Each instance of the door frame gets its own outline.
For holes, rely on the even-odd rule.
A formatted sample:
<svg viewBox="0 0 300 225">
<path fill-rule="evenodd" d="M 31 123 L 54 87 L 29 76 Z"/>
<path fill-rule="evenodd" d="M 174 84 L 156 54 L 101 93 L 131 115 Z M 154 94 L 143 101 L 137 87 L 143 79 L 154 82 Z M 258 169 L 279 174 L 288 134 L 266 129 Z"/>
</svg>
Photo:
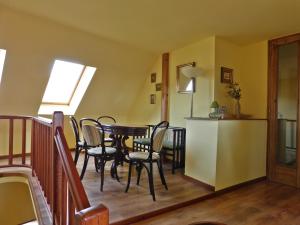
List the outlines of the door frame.
<svg viewBox="0 0 300 225">
<path fill-rule="evenodd" d="M 300 92 L 300 33 L 270 40 L 268 44 L 268 140 L 267 163 L 267 176 L 269 180 L 282 183 L 300 188 L 300 154 L 298 154 L 298 145 L 300 148 L 300 127 L 299 114 L 300 110 L 299 106 Z M 292 168 L 286 167 L 281 165 L 276 162 L 276 147 L 277 143 L 276 140 L 278 136 L 277 109 L 277 98 L 278 84 L 277 80 L 278 76 L 278 50 L 279 46 L 287 44 L 293 43 L 298 42 L 298 100 L 297 131 L 297 140 L 296 147 L 297 145 L 296 160 L 296 168 Z"/>
</svg>

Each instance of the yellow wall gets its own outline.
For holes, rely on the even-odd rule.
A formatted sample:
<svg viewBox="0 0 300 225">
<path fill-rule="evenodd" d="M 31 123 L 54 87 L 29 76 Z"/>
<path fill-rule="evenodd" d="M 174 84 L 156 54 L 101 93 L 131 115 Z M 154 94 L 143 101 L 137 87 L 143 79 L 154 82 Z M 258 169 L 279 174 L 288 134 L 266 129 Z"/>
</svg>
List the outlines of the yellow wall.
<svg viewBox="0 0 300 225">
<path fill-rule="evenodd" d="M 242 64 L 241 71 L 242 71 L 240 79 L 242 91 L 243 96 L 241 101 L 242 107 L 242 112 L 252 115 L 255 118 L 267 118 L 267 93 L 268 63 L 268 41 L 263 41 L 250 45 L 242 47 Z"/>
<path fill-rule="evenodd" d="M 187 120 L 186 127 L 186 146 L 185 169 L 185 175 L 215 187 L 216 179 L 217 158 L 218 138 L 218 121 L 204 120 Z"/>
<path fill-rule="evenodd" d="M 267 131 L 267 121 L 263 120 L 236 120 L 232 121 L 220 121 L 219 123 L 217 157 L 216 178 L 215 189 L 219 190 L 241 183 L 261 177 L 266 176 L 266 163 Z"/>
<path fill-rule="evenodd" d="M 97 71 L 76 113 L 76 117 L 79 118 L 86 116 L 95 117 L 106 114 L 116 117 L 118 121 L 126 121 L 133 104 L 147 73 L 157 57 L 152 54 L 132 47 L 92 35 L 73 28 L 56 23 L 49 20 L 5 8 L 1 6 L 0 11 L 0 48 L 7 49 L 7 55 L 0 87 L 0 114 L 13 114 L 36 115 L 48 80 L 53 62 L 57 58 L 78 62 L 97 67 Z M 73 136 L 68 126 L 66 129 L 70 145 L 72 146 L 73 142 L 71 138 Z M 4 149 L 0 149 L 0 155 L 3 153 Z"/>
<path fill-rule="evenodd" d="M 196 65 L 204 70 L 204 76 L 198 77 L 196 79 L 196 92 L 194 95 L 194 116 L 198 116 L 207 117 L 209 111 L 209 107 L 214 95 L 213 90 L 214 75 L 215 53 L 215 37 L 211 37 L 202 40 L 198 42 L 187 46 L 183 48 L 177 49 L 170 53 L 169 82 L 169 117 L 170 123 L 174 126 L 181 126 L 185 127 L 185 121 L 184 117 L 190 117 L 190 105 L 191 96 L 188 94 L 181 94 L 177 93 L 176 88 L 176 66 L 182 64 L 193 62 L 196 62 Z"/>
<path fill-rule="evenodd" d="M 217 100 L 220 106 L 226 106 L 228 110 L 228 113 L 233 113 L 234 105 L 234 101 L 228 96 L 227 91 L 228 91 L 227 84 L 221 83 L 221 66 L 234 69 L 233 75 L 234 77 L 234 81 L 240 83 L 241 77 L 241 48 L 238 46 L 232 43 L 218 37 L 216 37 L 216 61 L 215 66 L 216 70 L 215 74 L 214 91 L 214 99 Z"/>
<path fill-rule="evenodd" d="M 75 115 L 78 119 L 84 117 L 97 117 L 101 115 L 112 115 L 120 122 L 127 122 L 144 124 L 149 123 L 156 123 L 160 120 L 161 92 L 155 92 L 155 85 L 150 83 L 150 73 L 157 72 L 157 82 L 161 82 L 161 58 L 147 52 L 90 34 L 38 17 L 1 7 L 0 12 L 0 48 L 7 48 L 7 56 L 0 91 L 0 114 L 15 114 L 36 115 L 49 77 L 53 61 L 57 58 L 78 62 L 97 67 L 98 69 Z M 267 69 L 267 42 L 263 42 L 241 47 L 217 37 L 210 37 L 170 52 L 169 103 L 169 119 L 172 125 L 179 126 L 185 126 L 184 117 L 190 116 L 190 102 L 191 96 L 187 94 L 177 94 L 176 89 L 176 66 L 182 64 L 195 61 L 196 65 L 204 69 L 205 75 L 196 79 L 196 92 L 194 96 L 194 116 L 208 117 L 209 105 L 215 99 L 226 105 L 232 111 L 233 101 L 226 96 L 224 85 L 220 83 L 220 66 L 233 67 L 236 81 L 240 82 L 242 89 L 242 112 L 257 117 L 266 117 Z M 66 118 L 66 135 L 70 146 L 74 146 L 73 135 Z M 151 93 L 156 93 L 156 105 L 150 105 L 149 97 Z M 0 149 L 0 154 L 7 150 Z"/>
<path fill-rule="evenodd" d="M 265 176 L 266 174 L 266 160 L 267 120 L 187 120 L 187 134 L 185 172 L 186 175 L 215 187 L 215 190 L 219 190 L 244 182 Z"/>
<path fill-rule="evenodd" d="M 156 87 L 155 84 L 157 83 L 161 83 L 162 79 L 162 58 L 160 55 L 152 67 L 147 73 L 147 75 L 144 80 L 144 84 L 140 88 L 139 92 L 129 114 L 128 119 L 131 123 L 142 124 L 157 124 L 161 119 L 160 115 L 161 111 L 161 91 L 156 91 Z M 150 104 L 150 94 L 156 94 L 156 104 Z M 151 73 L 156 73 L 156 79 L 156 83 L 152 83 L 151 82 Z"/>
<path fill-rule="evenodd" d="M 227 106 L 229 113 L 234 113 L 234 105 L 235 101 L 228 96 L 227 91 L 228 90 L 227 85 L 220 82 L 221 66 L 232 68 L 233 72 L 234 81 L 239 83 L 242 90 L 241 107 L 241 113 L 250 115 L 255 118 L 266 118 L 267 114 L 267 76 L 268 58 L 267 41 L 257 43 L 245 46 L 240 46 L 217 37 L 216 40 L 216 62 L 215 85 L 215 99 L 220 103 L 218 104 Z"/>
<path fill-rule="evenodd" d="M 174 126 L 185 126 L 185 121 L 184 117 L 190 117 L 191 95 L 189 94 L 179 94 L 176 90 L 176 66 L 182 64 L 193 62 L 196 62 L 196 66 L 200 67 L 205 70 L 205 75 L 196 79 L 196 92 L 194 95 L 194 116 L 207 116 L 209 112 L 209 106 L 213 98 L 214 57 L 214 37 L 210 37 L 180 49 L 170 52 L 169 71 L 169 121 Z M 150 72 L 149 74 L 145 82 L 144 86 L 141 90 L 139 95 L 131 112 L 132 118 L 131 120 L 143 124 L 156 123 L 160 120 L 161 106 L 159 103 L 154 106 L 149 105 L 149 96 L 152 92 L 154 86 L 150 82 Z M 159 71 L 161 77 L 161 57 L 159 57 L 156 63 L 151 71 Z M 158 96 L 162 96 L 160 92 Z"/>
<path fill-rule="evenodd" d="M 22 224 L 29 221 L 36 219 L 32 198 L 29 187 L 28 182 L 25 178 L 21 177 L 2 177 L 0 180 L 0 196 L 1 200 L 0 209 L 0 224 L 11 225 Z"/>
<path fill-rule="evenodd" d="M 234 81 L 239 83 L 242 90 L 241 107 L 243 114 L 251 115 L 254 118 L 266 118 L 267 114 L 267 66 L 268 62 L 267 51 L 267 41 L 257 43 L 245 46 L 240 46 L 218 37 L 210 37 L 176 50 L 170 51 L 169 80 L 169 120 L 172 125 L 177 126 L 185 126 L 185 122 L 184 117 L 189 117 L 191 96 L 188 94 L 179 94 L 176 90 L 176 66 L 182 64 L 195 61 L 197 66 L 203 69 L 205 75 L 197 78 L 196 83 L 196 92 L 194 95 L 194 117 L 208 117 L 210 104 L 213 100 L 217 100 L 220 105 L 225 105 L 230 113 L 234 113 L 234 105 L 235 101 L 227 95 L 228 88 L 226 84 L 221 83 L 221 66 L 232 68 L 233 70 Z M 148 80 L 144 81 L 144 87 L 142 88 L 131 112 L 132 118 L 131 120 L 146 124 L 156 122 L 151 118 L 160 118 L 160 104 L 152 108 L 144 102 L 148 102 L 148 97 L 151 92 L 151 86 L 148 75 Z M 161 71 L 161 63 L 154 66 L 155 70 Z M 157 62 L 161 61 L 160 57 Z M 151 116 L 147 113 L 150 112 Z"/>
</svg>

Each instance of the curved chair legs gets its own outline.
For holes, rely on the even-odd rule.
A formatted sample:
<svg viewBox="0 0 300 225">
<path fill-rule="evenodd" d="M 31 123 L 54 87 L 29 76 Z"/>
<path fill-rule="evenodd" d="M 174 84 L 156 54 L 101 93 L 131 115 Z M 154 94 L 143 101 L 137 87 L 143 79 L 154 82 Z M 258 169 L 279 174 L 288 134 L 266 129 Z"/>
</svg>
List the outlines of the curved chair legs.
<svg viewBox="0 0 300 225">
<path fill-rule="evenodd" d="M 149 163 L 149 167 L 148 174 L 149 182 L 150 194 L 152 195 L 153 201 L 156 201 L 155 196 L 154 186 L 153 175 L 153 164 L 151 163 Z"/>
<path fill-rule="evenodd" d="M 95 169 L 98 174 L 99 170 L 99 164 L 98 166 L 99 162 L 99 161 L 97 157 L 94 157 L 94 159 Z M 101 170 L 101 166 L 100 164 L 100 168 Z"/>
<path fill-rule="evenodd" d="M 149 163 L 148 165 L 150 166 L 145 165 L 143 162 L 137 162 L 136 166 L 137 174 L 137 185 L 139 185 L 141 173 L 141 172 L 144 166 L 147 172 L 149 185 L 150 193 L 152 195 L 153 201 L 156 201 L 154 186 L 153 171 L 153 163 Z M 158 170 L 160 175 L 161 182 L 165 187 L 166 190 L 168 190 L 168 187 L 164 176 L 162 164 L 161 160 L 157 161 Z M 130 186 L 132 169 L 133 162 L 129 162 L 128 178 L 127 185 L 125 191 L 127 193 Z"/>
<path fill-rule="evenodd" d="M 161 180 L 162 184 L 164 185 L 166 190 L 168 190 L 167 184 L 164 176 L 163 167 L 161 160 L 157 161 L 157 164 Z"/>
<path fill-rule="evenodd" d="M 130 188 L 131 174 L 132 166 L 132 162 L 130 162 L 129 165 L 128 179 L 127 186 L 125 192 L 128 192 L 129 186 Z"/>
<path fill-rule="evenodd" d="M 137 172 L 137 183 L 135 184 L 139 185 L 140 181 L 141 171 L 142 173 L 143 165 L 140 163 L 138 163 L 136 168 Z"/>
<path fill-rule="evenodd" d="M 81 181 L 83 179 L 87 166 L 89 158 L 89 156 L 86 152 L 85 154 L 85 157 L 83 166 L 80 177 Z"/>
<path fill-rule="evenodd" d="M 103 191 L 104 179 L 105 166 L 106 162 L 104 159 L 100 159 L 100 173 L 101 177 L 100 182 L 100 189 L 101 193 Z"/>
<path fill-rule="evenodd" d="M 82 149 L 81 149 L 77 147 L 75 150 L 75 153 L 74 162 L 76 166 L 79 158 L 80 153 Z"/>
</svg>

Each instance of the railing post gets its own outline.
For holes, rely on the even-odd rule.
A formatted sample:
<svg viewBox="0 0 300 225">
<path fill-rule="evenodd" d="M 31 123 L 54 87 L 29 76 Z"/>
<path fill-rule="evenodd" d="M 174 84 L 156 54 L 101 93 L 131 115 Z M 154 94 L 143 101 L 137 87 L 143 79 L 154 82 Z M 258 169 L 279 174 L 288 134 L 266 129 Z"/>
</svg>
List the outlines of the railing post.
<svg viewBox="0 0 300 225">
<path fill-rule="evenodd" d="M 52 210 L 53 219 L 53 223 L 54 225 L 58 225 L 62 224 L 61 218 L 57 218 L 56 215 L 60 215 L 56 211 L 60 211 L 59 206 L 59 202 L 61 199 L 60 200 L 59 196 L 63 196 L 62 190 L 60 189 L 62 185 L 62 166 L 59 159 L 58 158 L 57 147 L 55 143 L 54 138 L 57 127 L 62 127 L 63 129 L 64 121 L 64 116 L 62 112 L 54 112 L 53 116 L 51 140 L 51 159 L 52 164 L 51 175 L 52 188 L 51 197 L 51 201 L 53 205 Z"/>
<path fill-rule="evenodd" d="M 25 165 L 26 161 L 26 119 L 22 119 L 22 164 Z"/>
<path fill-rule="evenodd" d="M 31 158 L 30 162 L 32 169 L 32 176 L 34 176 L 35 170 L 35 121 L 36 120 L 32 119 L 31 130 Z"/>
<path fill-rule="evenodd" d="M 14 130 L 13 132 L 14 128 L 14 122 L 12 118 L 10 119 L 9 120 L 9 157 L 8 155 L 9 161 L 9 165 L 12 165 L 13 163 L 13 138 Z"/>
</svg>

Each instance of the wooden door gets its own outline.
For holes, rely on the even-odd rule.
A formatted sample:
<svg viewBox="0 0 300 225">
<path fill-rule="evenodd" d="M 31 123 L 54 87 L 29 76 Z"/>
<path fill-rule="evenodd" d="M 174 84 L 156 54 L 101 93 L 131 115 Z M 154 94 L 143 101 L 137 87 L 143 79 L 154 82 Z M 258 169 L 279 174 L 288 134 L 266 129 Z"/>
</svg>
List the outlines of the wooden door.
<svg viewBox="0 0 300 225">
<path fill-rule="evenodd" d="M 276 39 L 269 41 L 269 68 L 268 91 L 268 118 L 269 122 L 268 133 L 268 177 L 270 180 L 298 187 L 300 187 L 300 154 L 298 154 L 299 148 L 300 133 L 299 130 L 299 105 L 300 93 L 299 89 L 300 67 L 300 34 L 298 34 Z"/>
</svg>

